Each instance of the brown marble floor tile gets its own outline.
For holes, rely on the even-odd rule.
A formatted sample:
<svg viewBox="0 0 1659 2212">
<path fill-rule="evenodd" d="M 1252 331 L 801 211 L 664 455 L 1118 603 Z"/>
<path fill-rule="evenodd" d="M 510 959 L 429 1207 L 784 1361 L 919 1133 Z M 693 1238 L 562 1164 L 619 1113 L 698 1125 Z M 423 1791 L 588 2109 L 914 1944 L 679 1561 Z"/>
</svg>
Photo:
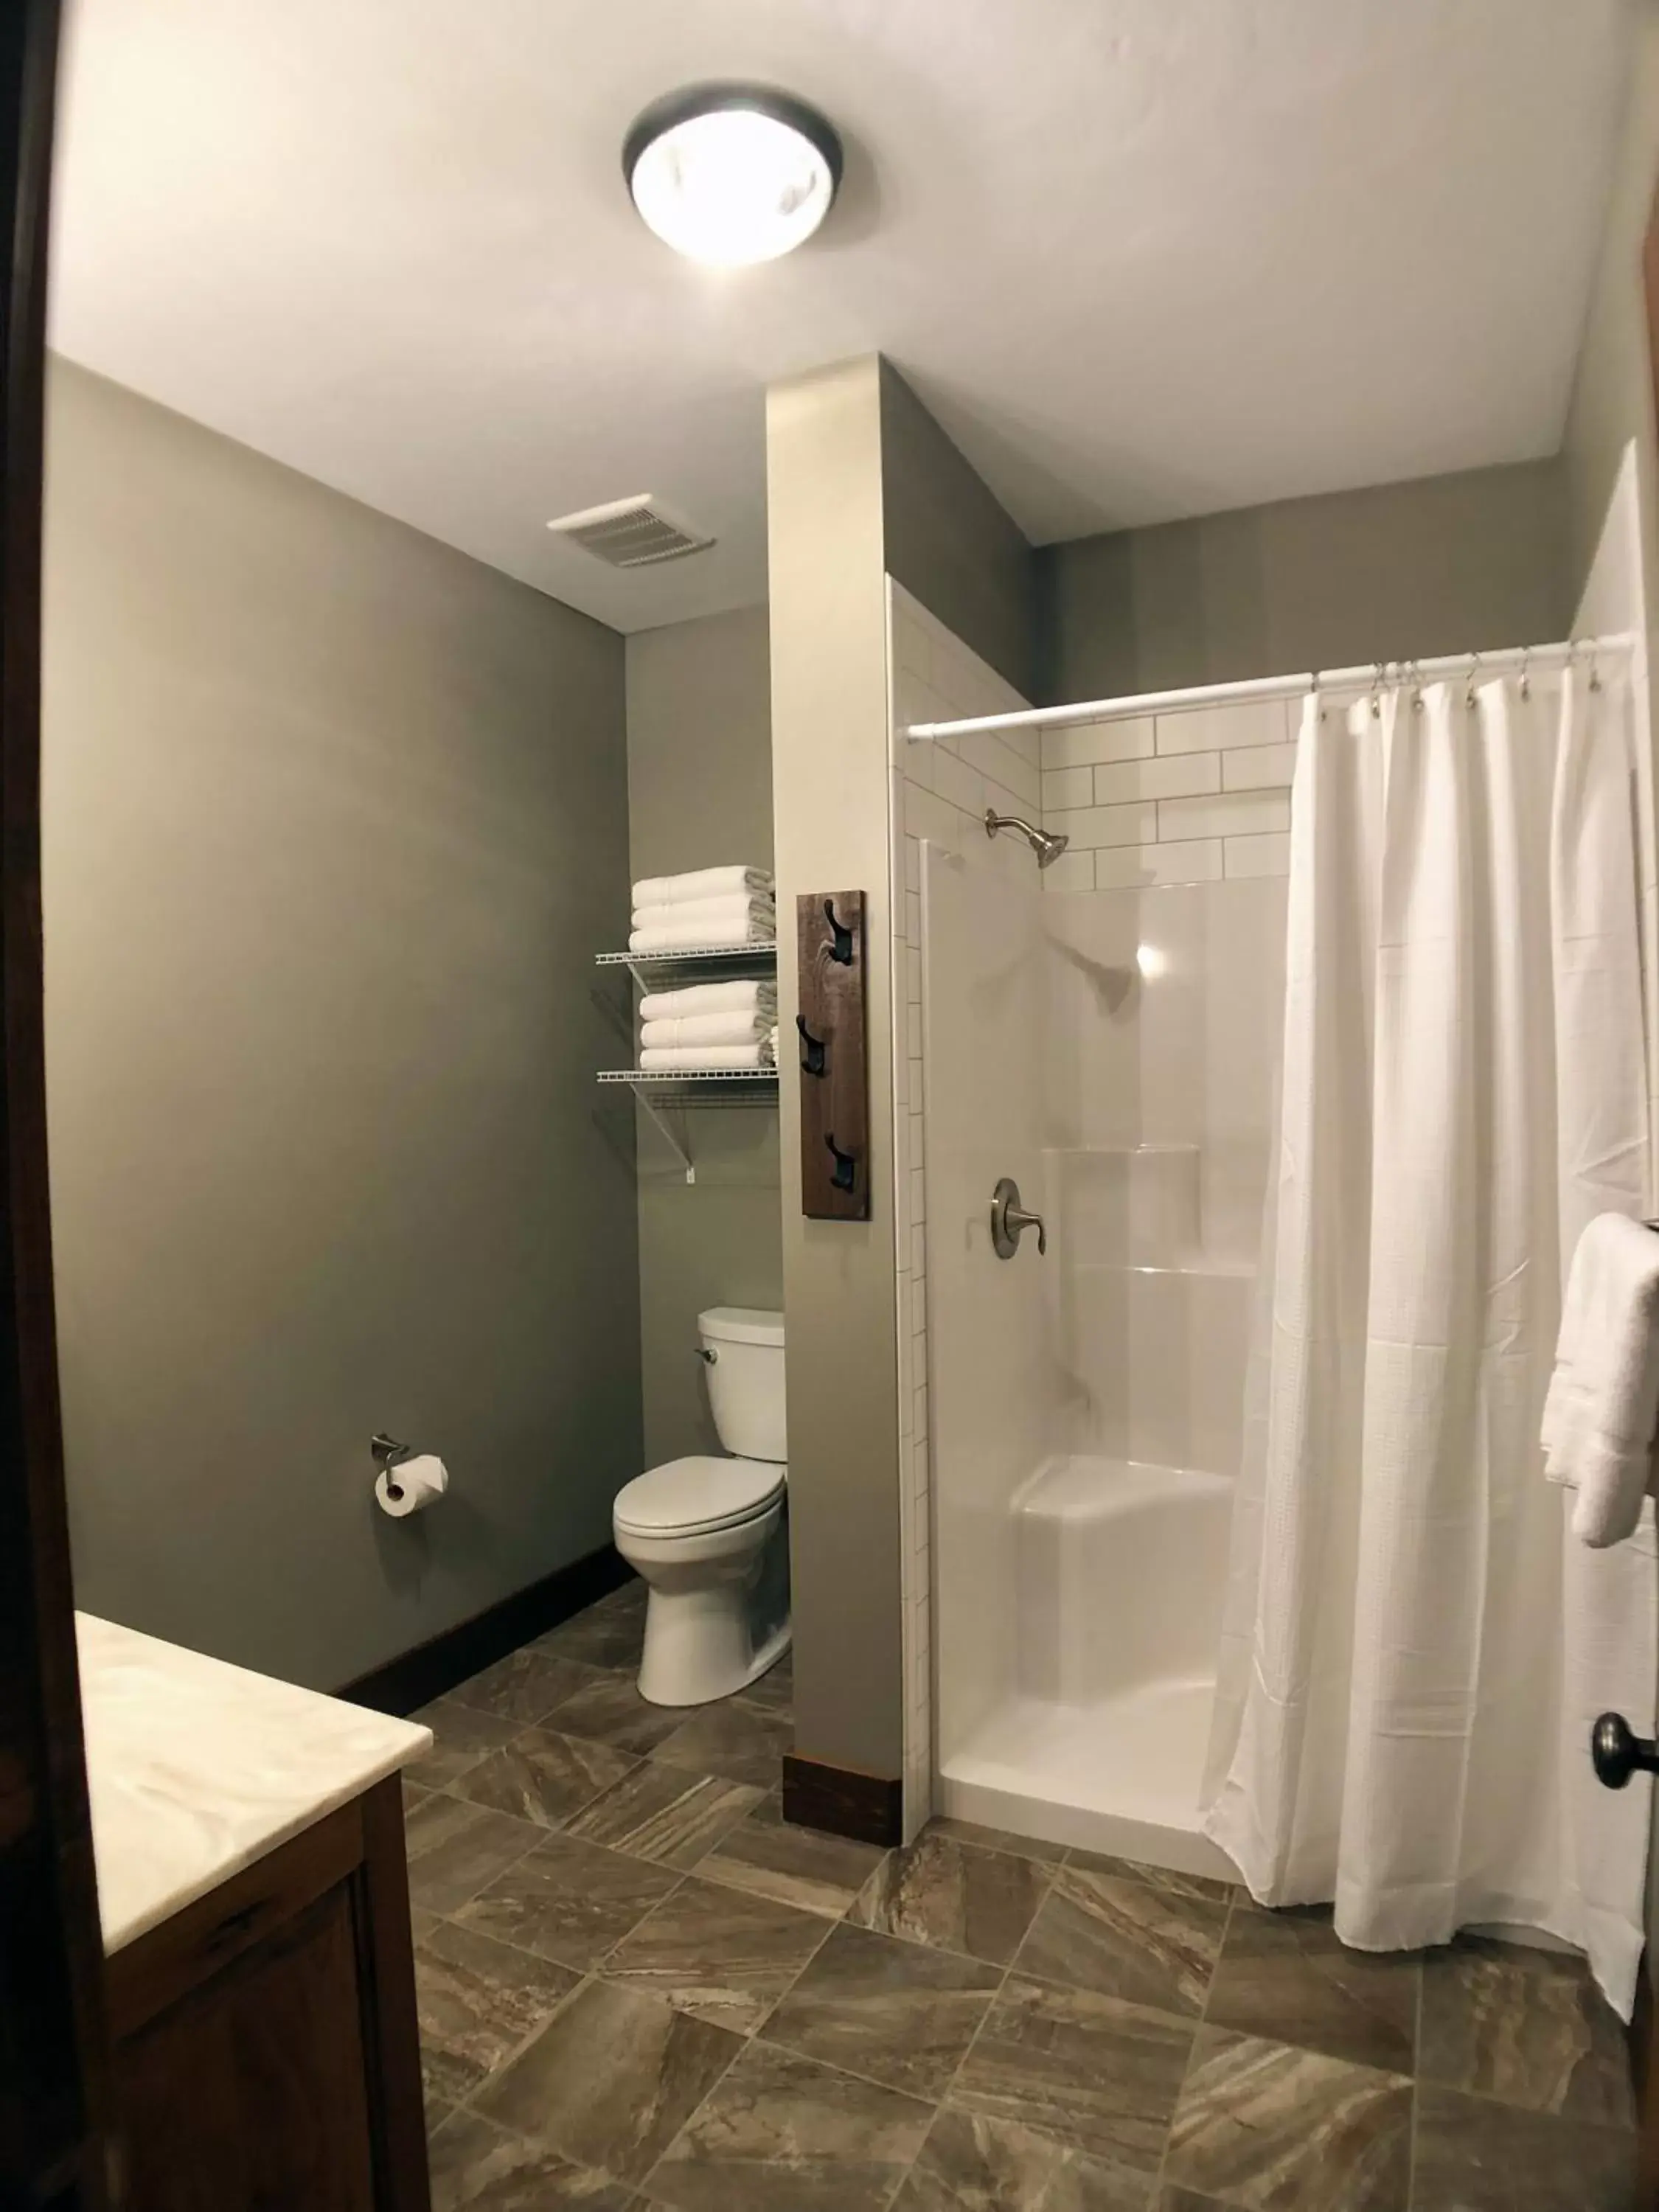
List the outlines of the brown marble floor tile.
<svg viewBox="0 0 1659 2212">
<path fill-rule="evenodd" d="M 1076 1868 L 1136 1880 L 1174 1895 L 1197 1898 L 1232 1898 L 1239 1886 L 1229 1881 L 1188 1874 L 1136 1861 L 1074 1848 L 1066 1852 L 1066 1863 Z"/>
<path fill-rule="evenodd" d="M 983 2019 L 1001 1978 L 1000 1971 L 976 1961 L 839 1924 L 765 2025 L 766 2039 L 915 2095 L 934 2100 L 944 2093 Z"/>
<path fill-rule="evenodd" d="M 1425 1956 L 1419 2068 L 1421 2078 L 1495 2098 L 1503 2103 L 1588 2121 L 1631 2125 L 1634 2116 L 1624 2032 L 1579 1959 L 1487 1939 L 1466 1937 Z"/>
<path fill-rule="evenodd" d="M 492 1752 L 450 1785 L 453 1794 L 550 1828 L 559 1827 L 633 1770 L 637 1760 L 612 1747 L 537 1727 L 520 1730 L 506 1747 Z"/>
<path fill-rule="evenodd" d="M 787 1652 L 766 1674 L 748 1685 L 741 1693 L 747 1701 L 781 1712 L 793 1712 L 793 1652 Z"/>
<path fill-rule="evenodd" d="M 1406 2212 L 1410 2177 L 1412 2088 L 1409 2081 L 1317 2053 L 1207 2027 L 1200 2029 L 1170 2131 L 1164 2174 L 1166 2182 L 1260 2212 Z"/>
<path fill-rule="evenodd" d="M 583 1972 L 594 1968 L 674 1887 L 678 1877 L 672 1872 L 580 1839 L 561 1835 L 542 1836 L 537 1847 L 459 1908 L 459 1923 Z"/>
<path fill-rule="evenodd" d="M 518 1731 L 521 1723 L 464 1705 L 453 1697 L 443 1697 L 411 1717 L 432 1730 L 435 1740 L 431 1752 L 404 1771 L 406 1778 L 417 1784 L 442 1790 L 478 1764 L 488 1753 L 507 1743 Z"/>
<path fill-rule="evenodd" d="M 1268 1911 L 1241 1899 L 1235 1905 L 1208 1996 L 1205 2017 L 1212 2025 L 1298 2045 L 1387 2071 L 1409 2075 L 1414 2071 L 1420 1966 L 1416 1954 L 1365 1954 L 1342 1945 L 1324 1914 Z"/>
<path fill-rule="evenodd" d="M 446 1915 L 453 1911 L 517 1861 L 540 1839 L 541 1830 L 513 1816 L 436 1792 L 422 1800 L 405 1820 L 410 1901 L 413 1907 Z"/>
<path fill-rule="evenodd" d="M 451 2118 L 453 2108 L 445 2101 L 426 2094 L 423 2098 L 423 2113 L 425 2133 L 429 2142 Z"/>
<path fill-rule="evenodd" d="M 921 2153 L 894 2202 L 893 2212 L 1147 2212 L 1147 2177 L 1139 2171 L 1128 2172 L 1014 2124 L 946 2108 L 939 2111 Z"/>
<path fill-rule="evenodd" d="M 1412 2212 L 1632 2212 L 1637 2138 L 1626 2130 L 1567 2120 L 1498 2104 L 1433 2084 L 1419 2084 Z"/>
<path fill-rule="evenodd" d="M 1194 2038 L 1194 2023 L 1098 1994 L 1033 1982 L 1011 1973 L 948 2094 L 951 2106 L 994 2120 L 1012 2122 L 1050 2135 L 1119 2172 L 1127 2189 L 1137 2176 L 1147 2194 L 1159 2166 Z"/>
<path fill-rule="evenodd" d="M 652 1760 L 642 1763 L 568 1823 L 569 1832 L 640 1856 L 685 1869 L 695 1864 L 761 1801 L 763 1792 L 757 1787 Z"/>
<path fill-rule="evenodd" d="M 653 2201 L 688 2212 L 882 2212 L 925 2136 L 932 2114 L 927 2104 L 758 2043 L 746 2047 L 650 2175 L 646 2190 Z"/>
<path fill-rule="evenodd" d="M 885 1856 L 883 1848 L 785 1823 L 775 1793 L 763 1800 L 720 1838 L 712 1850 L 696 1863 L 699 1875 L 836 1920 L 842 1916 Z"/>
<path fill-rule="evenodd" d="M 1066 1983 L 1166 2012 L 1197 2014 L 1202 2009 L 1231 1909 L 1227 1899 L 1186 1894 L 1068 1863 L 1054 1874 L 1053 1884 L 1017 1957 L 1021 1973 Z"/>
<path fill-rule="evenodd" d="M 644 1606 L 638 1603 L 607 1603 L 603 1601 L 542 1636 L 529 1648 L 556 1659 L 637 1675 L 643 1647 Z"/>
<path fill-rule="evenodd" d="M 653 1705 L 641 1698 L 631 1673 L 596 1673 L 547 1716 L 544 1724 L 566 1735 L 602 1741 L 637 1757 L 648 1753 L 685 1722 L 685 1709 Z"/>
<path fill-rule="evenodd" d="M 988 1850 L 992 1850 L 1056 1865 L 1067 1856 L 1065 1847 L 945 1816 L 935 1816 L 928 1824 L 924 1834 L 945 1836 Z"/>
<path fill-rule="evenodd" d="M 578 1973 L 465 1928 L 428 1915 L 415 1917 L 415 1968 L 423 2075 L 428 2095 L 452 2102 L 464 2098 L 551 2014 L 580 1979 Z"/>
<path fill-rule="evenodd" d="M 658 1905 L 612 1953 L 604 1966 L 605 1978 L 660 1996 L 678 2009 L 745 2035 L 753 2032 L 787 1990 L 829 1932 L 823 1919 L 781 1904 L 702 1881 L 693 1875 Z"/>
<path fill-rule="evenodd" d="M 646 2175 L 744 2045 L 742 2038 L 678 2011 L 660 1999 L 613 1984 L 591 1980 L 568 1999 L 539 2036 L 478 2094 L 475 2106 L 488 2118 L 549 2145 L 573 2161 L 637 2184 Z"/>
<path fill-rule="evenodd" d="M 1152 2212 L 1230 2212 L 1219 2201 L 1180 2187 L 1166 2186 L 1158 2194 Z"/>
<path fill-rule="evenodd" d="M 519 1649 L 459 1686 L 448 1697 L 475 1710 L 526 1724 L 539 1722 L 547 1712 L 592 1678 L 592 1669 L 573 1663 L 531 1644 Z"/>
<path fill-rule="evenodd" d="M 640 2202 L 630 2189 L 603 2174 L 570 2164 L 550 2148 L 500 2128 L 474 2112 L 459 2112 L 434 2142 L 431 2149 L 432 2212 L 628 2212 Z"/>
<path fill-rule="evenodd" d="M 736 1698 L 698 1708 L 657 1747 L 653 1755 L 659 1760 L 756 1786 L 764 1792 L 779 1786 L 783 1754 L 793 1747 L 793 1726 L 791 1716 Z"/>
<path fill-rule="evenodd" d="M 855 1924 L 907 1940 L 940 1947 L 1005 1966 L 1013 1958 L 1047 1893 L 1053 1869 L 1036 1861 L 968 1845 L 953 1837 L 928 1832 L 909 1847 L 891 1851 L 872 1875 L 848 1916 Z"/>
</svg>

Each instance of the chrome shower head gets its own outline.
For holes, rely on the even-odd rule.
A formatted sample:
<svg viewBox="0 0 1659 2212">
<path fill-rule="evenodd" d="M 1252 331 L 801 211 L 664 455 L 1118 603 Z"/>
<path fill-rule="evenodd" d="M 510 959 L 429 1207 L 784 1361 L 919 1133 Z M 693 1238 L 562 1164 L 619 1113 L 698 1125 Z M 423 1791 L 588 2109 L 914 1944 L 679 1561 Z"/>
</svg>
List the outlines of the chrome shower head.
<svg viewBox="0 0 1659 2212">
<path fill-rule="evenodd" d="M 1048 867 L 1065 850 L 1069 842 L 1068 836 L 1045 832 L 1021 817 L 999 814 L 993 809 L 988 809 L 984 819 L 988 837 L 993 837 L 1004 829 L 1015 831 L 1025 838 L 1036 857 L 1039 869 Z"/>
</svg>

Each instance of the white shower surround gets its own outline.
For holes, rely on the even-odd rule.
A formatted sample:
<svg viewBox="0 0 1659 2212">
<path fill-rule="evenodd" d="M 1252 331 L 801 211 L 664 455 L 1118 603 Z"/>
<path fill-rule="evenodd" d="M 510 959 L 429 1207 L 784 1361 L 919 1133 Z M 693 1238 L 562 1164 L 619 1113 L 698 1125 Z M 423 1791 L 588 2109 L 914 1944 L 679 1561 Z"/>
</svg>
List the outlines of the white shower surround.
<svg viewBox="0 0 1659 2212">
<path fill-rule="evenodd" d="M 890 583 L 896 954 L 907 970 L 896 1054 L 907 1418 L 904 1467 L 907 1830 L 935 1809 L 1203 1872 L 1218 1863 L 1198 1826 L 1196 1779 L 1207 1736 L 1225 1564 L 1222 1482 L 1237 1466 L 1245 1322 L 1264 1184 L 1272 1074 L 1281 1030 L 1283 921 L 1294 708 L 1270 702 L 1042 731 L 1036 761 L 1043 826 L 1067 833 L 1072 849 L 1040 878 L 1017 840 L 984 840 L 983 806 L 1032 810 L 1032 731 L 915 744 L 896 735 L 910 722 L 1006 712 L 1021 704 L 1009 686 L 898 585 Z M 951 1160 L 918 1110 L 927 1082 L 941 1095 L 951 1079 L 936 985 L 923 1038 L 922 889 L 941 884 L 944 853 L 957 853 L 1001 915 L 1002 944 L 1034 931 L 1046 962 L 1047 1085 L 1060 1104 L 1023 1171 L 1011 1129 L 994 1171 L 1030 1175 L 1062 1237 L 1043 1279 L 1049 1299 L 1025 1368 L 997 1354 L 1035 1340 L 1015 1308 L 961 1344 L 928 1334 L 928 1234 L 937 1302 L 951 1310 L 945 1259 L 969 1258 L 990 1159 Z M 941 1494 L 933 1460 L 958 1470 L 947 1401 L 965 1382 L 969 1451 L 1004 1437 L 1003 1496 L 982 1522 L 1000 1531 L 1003 1565 L 982 1558 L 976 1588 L 939 1603 Z M 1633 450 L 1616 490 L 1574 633 L 1647 632 Z M 1634 661 L 1644 978 L 1650 1069 L 1659 1066 L 1659 842 L 1655 837 L 1646 651 Z M 1064 1017 L 1064 994 L 1093 989 L 1084 960 L 1119 966 L 1143 947 L 1152 955 L 1125 1085 L 1127 1035 Z M 997 1678 L 1040 1692 L 984 1730 L 966 1781 L 951 1709 L 988 1705 Z M 954 1079 L 980 1110 L 1034 1055 L 980 1049 Z M 1093 1344 L 1116 1343 L 1070 1405 L 1071 1434 L 1055 1410 Z M 1092 1792 L 1079 1778 L 1107 1765 L 1094 1700 L 1115 1700 L 1109 1776 Z M 1200 1313 L 1212 1304 L 1183 1366 L 1181 1328 L 1158 1303 Z M 1103 1449 L 1165 1474 L 1120 1472 L 1109 1492 L 1098 1478 Z M 976 1286 L 1037 1275 L 1031 1263 L 970 1270 Z M 1168 990 L 1172 949 L 1187 960 L 1188 1004 Z M 1019 1616 L 1060 1626 L 1020 1648 Z M 1147 1605 L 1147 1592 L 1181 1593 L 1178 1606 Z M 1111 1121 L 1134 1097 L 1133 1132 Z M 1074 1450 L 1079 1418 L 1102 1421 Z M 994 1584 L 1024 1600 L 999 1611 Z M 1103 1294 L 1110 1327 L 1086 1318 Z M 1085 1136 L 1082 1109 L 1108 1116 Z M 999 1383 L 1006 1420 L 988 1419 Z M 1010 1788 L 994 1786 L 1000 1751 Z"/>
</svg>

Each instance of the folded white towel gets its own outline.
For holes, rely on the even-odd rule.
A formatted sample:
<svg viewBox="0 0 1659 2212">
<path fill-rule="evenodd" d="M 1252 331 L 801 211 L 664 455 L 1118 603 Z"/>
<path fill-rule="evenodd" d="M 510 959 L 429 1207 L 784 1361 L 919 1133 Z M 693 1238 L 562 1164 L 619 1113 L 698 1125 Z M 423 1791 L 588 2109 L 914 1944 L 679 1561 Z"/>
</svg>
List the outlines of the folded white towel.
<svg viewBox="0 0 1659 2212">
<path fill-rule="evenodd" d="M 1549 1479 L 1577 1491 L 1572 1533 L 1591 1547 L 1603 1548 L 1630 1536 L 1638 1526 L 1644 1497 L 1653 1485 L 1656 1427 L 1659 1425 L 1659 1235 L 1624 1215 L 1606 1212 L 1593 1218 L 1581 1236 L 1570 1270 L 1554 1370 L 1544 1407 L 1541 1431 Z"/>
<path fill-rule="evenodd" d="M 720 927 L 735 920 L 756 918 L 774 925 L 776 908 L 769 896 L 756 894 L 735 894 L 723 898 L 635 906 L 632 914 L 632 927 L 639 928 L 690 926 L 695 923 Z"/>
<path fill-rule="evenodd" d="M 775 980 L 769 979 L 742 979 L 690 986 L 644 994 L 639 1005 L 641 1020 L 684 1018 L 702 1014 L 763 1013 L 769 1020 L 775 1017 L 778 989 Z"/>
<path fill-rule="evenodd" d="M 775 1031 L 744 1044 L 642 1048 L 639 1058 L 642 1071 L 715 1072 L 773 1069 L 775 1066 Z"/>
<path fill-rule="evenodd" d="M 773 1013 L 755 1012 L 702 1014 L 677 1018 L 653 1018 L 641 1024 L 641 1043 L 646 1047 L 744 1044 L 767 1035 L 775 1024 Z"/>
<path fill-rule="evenodd" d="M 775 941 L 775 928 L 769 921 L 751 917 L 718 927 L 704 924 L 680 924 L 634 928 L 630 933 L 628 950 L 636 953 L 695 949 L 738 949 L 751 944 L 769 944 Z"/>
<path fill-rule="evenodd" d="M 774 878 L 771 871 L 740 864 L 709 867 L 675 875 L 641 879 L 633 884 L 633 897 L 635 906 L 701 899 L 735 893 L 773 890 Z"/>
</svg>

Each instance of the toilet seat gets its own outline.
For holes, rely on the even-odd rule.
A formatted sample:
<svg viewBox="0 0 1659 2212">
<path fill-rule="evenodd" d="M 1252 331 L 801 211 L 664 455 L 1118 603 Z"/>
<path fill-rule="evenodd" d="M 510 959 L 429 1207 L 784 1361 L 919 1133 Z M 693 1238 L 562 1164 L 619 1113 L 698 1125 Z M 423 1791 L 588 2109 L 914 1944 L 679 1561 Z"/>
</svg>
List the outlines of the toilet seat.
<svg viewBox="0 0 1659 2212">
<path fill-rule="evenodd" d="M 635 1478 L 617 1495 L 613 1521 L 617 1530 L 647 1537 L 703 1534 L 741 1526 L 768 1513 L 786 1488 L 787 1468 L 780 1463 L 738 1458 L 692 1455 L 666 1462 Z"/>
</svg>

